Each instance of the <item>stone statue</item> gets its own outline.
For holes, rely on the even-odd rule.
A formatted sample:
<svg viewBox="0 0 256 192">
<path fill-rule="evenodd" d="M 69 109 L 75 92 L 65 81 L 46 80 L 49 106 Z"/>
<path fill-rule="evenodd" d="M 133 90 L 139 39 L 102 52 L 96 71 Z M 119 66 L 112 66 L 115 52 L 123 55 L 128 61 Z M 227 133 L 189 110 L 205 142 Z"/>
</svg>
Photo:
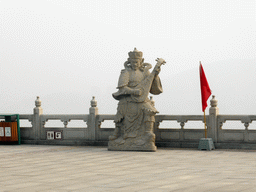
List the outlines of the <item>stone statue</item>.
<svg viewBox="0 0 256 192">
<path fill-rule="evenodd" d="M 160 66 L 166 62 L 162 59 L 156 59 L 157 63 L 151 73 L 149 71 L 152 67 L 152 65 L 148 63 L 144 63 L 144 59 L 142 57 L 142 53 L 135 48 L 133 52 L 128 52 L 129 58 L 124 64 L 125 69 L 122 70 L 118 82 L 117 92 L 112 94 L 114 98 L 119 101 L 117 111 L 114 122 L 116 126 L 113 135 L 109 137 L 108 150 L 123 150 L 156 151 L 155 140 L 155 133 L 154 135 L 153 130 L 155 119 L 155 114 L 159 112 L 154 108 L 154 104 L 148 97 L 149 93 L 156 95 L 162 93 L 162 87 L 160 79 L 158 75 L 160 71 Z"/>
</svg>

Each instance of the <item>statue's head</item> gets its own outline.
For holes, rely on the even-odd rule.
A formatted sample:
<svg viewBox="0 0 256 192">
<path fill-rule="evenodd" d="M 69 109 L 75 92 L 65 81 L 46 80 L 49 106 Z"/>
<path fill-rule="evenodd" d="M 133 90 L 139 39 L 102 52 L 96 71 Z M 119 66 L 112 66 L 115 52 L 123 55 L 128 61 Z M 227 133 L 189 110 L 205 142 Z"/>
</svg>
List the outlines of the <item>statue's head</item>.
<svg viewBox="0 0 256 192">
<path fill-rule="evenodd" d="M 138 69 L 140 69 L 142 66 L 142 64 L 144 60 L 142 57 L 143 53 L 139 51 L 138 51 L 135 47 L 133 52 L 129 52 L 128 55 L 129 55 L 128 62 L 129 63 L 131 68 L 135 70 Z"/>
</svg>

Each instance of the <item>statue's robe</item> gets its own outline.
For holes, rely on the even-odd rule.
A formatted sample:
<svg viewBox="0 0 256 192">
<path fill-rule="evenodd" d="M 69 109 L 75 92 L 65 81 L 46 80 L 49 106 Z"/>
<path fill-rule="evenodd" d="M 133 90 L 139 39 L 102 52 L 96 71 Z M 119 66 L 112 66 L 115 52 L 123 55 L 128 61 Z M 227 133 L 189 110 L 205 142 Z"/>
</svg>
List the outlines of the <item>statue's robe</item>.
<svg viewBox="0 0 256 192">
<path fill-rule="evenodd" d="M 148 70 L 135 70 L 128 68 L 122 70 L 119 78 L 118 85 L 118 92 L 113 93 L 113 97 L 117 100 L 119 100 L 117 111 L 117 113 L 114 120 L 117 126 L 120 127 L 123 139 L 136 137 L 141 136 L 144 132 L 145 128 L 144 127 L 146 121 L 154 122 L 155 120 L 154 116 L 158 112 L 151 102 L 148 97 L 148 92 L 146 99 L 142 102 L 136 102 L 132 97 L 132 92 L 136 87 L 141 82 L 151 74 Z M 150 88 L 149 92 L 155 95 L 162 93 L 162 87 L 160 79 L 158 75 L 155 75 Z"/>
</svg>

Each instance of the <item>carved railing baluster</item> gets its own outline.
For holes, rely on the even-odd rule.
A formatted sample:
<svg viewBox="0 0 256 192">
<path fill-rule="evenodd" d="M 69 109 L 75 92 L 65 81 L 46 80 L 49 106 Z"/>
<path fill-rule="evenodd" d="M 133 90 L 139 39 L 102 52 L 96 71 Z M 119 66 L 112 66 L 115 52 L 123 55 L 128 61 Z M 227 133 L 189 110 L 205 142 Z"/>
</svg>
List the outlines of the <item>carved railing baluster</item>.
<svg viewBox="0 0 256 192">
<path fill-rule="evenodd" d="M 180 122 L 181 129 L 184 129 L 185 123 L 186 122 Z"/>
</svg>

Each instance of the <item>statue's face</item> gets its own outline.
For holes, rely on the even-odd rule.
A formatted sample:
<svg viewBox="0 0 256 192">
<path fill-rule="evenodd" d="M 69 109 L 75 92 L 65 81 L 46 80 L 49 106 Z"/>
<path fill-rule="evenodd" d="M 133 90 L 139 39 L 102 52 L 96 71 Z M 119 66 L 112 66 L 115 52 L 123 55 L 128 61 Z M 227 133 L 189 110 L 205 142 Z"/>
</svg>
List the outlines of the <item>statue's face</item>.
<svg viewBox="0 0 256 192">
<path fill-rule="evenodd" d="M 140 66 L 141 62 L 140 59 L 132 59 L 131 61 L 131 65 L 132 69 L 137 70 Z"/>
</svg>

